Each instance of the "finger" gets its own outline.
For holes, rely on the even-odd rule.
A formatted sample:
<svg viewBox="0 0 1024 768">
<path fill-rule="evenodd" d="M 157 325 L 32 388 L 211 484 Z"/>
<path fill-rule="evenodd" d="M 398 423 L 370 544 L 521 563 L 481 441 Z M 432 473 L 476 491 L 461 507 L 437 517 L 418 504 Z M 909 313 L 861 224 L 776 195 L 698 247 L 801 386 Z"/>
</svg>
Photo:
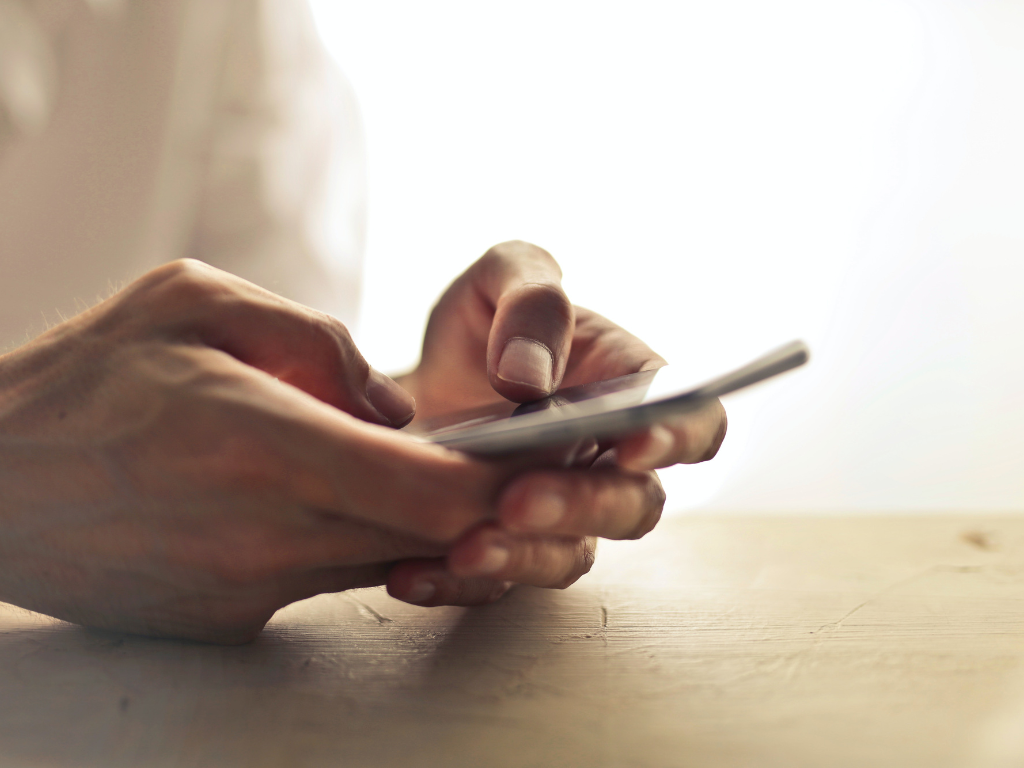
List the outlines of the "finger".
<svg viewBox="0 0 1024 768">
<path fill-rule="evenodd" d="M 479 605 L 493 602 L 505 594 L 511 586 L 510 582 L 486 578 L 459 578 L 447 571 L 444 559 L 405 560 L 392 567 L 387 580 L 387 591 L 391 596 L 408 603 L 424 606 L 439 606 L 443 605 L 464 606 Z"/>
<path fill-rule="evenodd" d="M 609 379 L 641 371 L 657 369 L 665 365 L 666 361 L 640 339 L 601 315 L 582 307 L 575 307 L 575 326 L 570 355 L 562 386 L 571 386 Z"/>
<path fill-rule="evenodd" d="M 514 401 L 536 400 L 553 392 L 561 382 L 568 359 L 575 322 L 574 308 L 561 287 L 561 270 L 551 255 L 542 249 L 527 243 L 516 241 L 494 246 L 466 273 L 469 282 L 494 310 L 487 345 L 487 372 L 492 387 L 500 394 Z"/>
<path fill-rule="evenodd" d="M 453 547 L 447 558 L 448 571 L 459 578 L 488 578 L 547 588 L 566 588 L 588 572 L 594 563 L 596 548 L 596 539 L 592 537 L 559 537 L 547 535 L 512 534 L 493 524 L 484 524 L 470 532 Z"/>
<path fill-rule="evenodd" d="M 498 519 L 507 530 L 519 533 L 544 533 L 550 535 L 596 536 L 612 539 L 637 539 L 652 530 L 659 520 L 664 506 L 665 494 L 657 475 L 652 472 L 641 473 L 624 471 L 616 467 L 601 466 L 593 469 L 556 472 L 545 471 L 529 473 L 513 480 L 504 491 L 498 503 Z"/>
<path fill-rule="evenodd" d="M 198 416 L 216 425 L 226 419 L 236 430 L 228 453 L 221 452 L 209 468 L 210 482 L 243 484 L 247 492 L 276 493 L 286 501 L 347 519 L 358 519 L 435 543 L 451 542 L 477 522 L 493 516 L 499 487 L 513 471 L 509 467 L 487 462 L 353 418 L 293 388 L 286 388 L 223 355 L 224 361 L 249 372 L 243 399 L 234 387 L 211 399 Z"/>
<path fill-rule="evenodd" d="M 642 432 L 618 441 L 615 446 L 618 463 L 622 468 L 633 471 L 643 471 L 670 466 L 678 463 L 691 464 L 709 460 L 715 456 L 723 443 L 727 429 L 727 417 L 724 408 L 718 398 L 708 402 L 698 410 L 677 416 L 653 426 Z"/>
<path fill-rule="evenodd" d="M 191 259 L 167 264 L 145 276 L 133 290 L 146 292 L 144 298 L 157 325 L 187 340 L 191 338 L 228 354 L 363 420 L 396 427 L 402 427 L 414 417 L 415 400 L 393 380 L 369 367 L 343 324 L 335 318 L 283 298 L 235 276 Z"/>
</svg>

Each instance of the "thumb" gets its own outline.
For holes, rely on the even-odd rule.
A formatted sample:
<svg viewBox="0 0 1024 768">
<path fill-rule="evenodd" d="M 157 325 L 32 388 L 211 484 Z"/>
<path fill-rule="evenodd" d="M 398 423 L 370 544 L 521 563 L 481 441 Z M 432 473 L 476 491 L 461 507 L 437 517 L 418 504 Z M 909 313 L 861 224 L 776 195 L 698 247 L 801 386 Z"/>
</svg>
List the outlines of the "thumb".
<svg viewBox="0 0 1024 768">
<path fill-rule="evenodd" d="M 410 422 L 415 414 L 415 399 L 394 380 L 371 367 L 358 349 L 345 326 L 335 318 L 315 312 L 299 305 L 272 309 L 248 305 L 235 308 L 236 317 L 220 319 L 215 346 L 227 352 L 240 360 L 362 420 L 399 428 Z M 206 336 L 207 343 L 215 341 Z"/>
<path fill-rule="evenodd" d="M 201 343 L 222 351 L 364 421 L 401 428 L 415 415 L 415 400 L 393 380 L 370 367 L 354 343 L 346 327 L 334 317 L 283 298 L 242 279 L 199 262 L 185 261 L 172 263 L 142 279 L 145 296 L 139 296 L 161 319 L 160 325 L 185 340 L 198 339 Z M 139 292 L 128 289 L 128 298 Z"/>
<path fill-rule="evenodd" d="M 574 308 L 561 286 L 561 270 L 551 255 L 539 247 L 516 241 L 495 246 L 471 269 L 474 283 L 495 309 L 487 347 L 487 367 L 490 383 L 496 391 L 510 400 L 525 401 L 541 398 L 557 389 L 565 372 L 575 324 Z"/>
</svg>

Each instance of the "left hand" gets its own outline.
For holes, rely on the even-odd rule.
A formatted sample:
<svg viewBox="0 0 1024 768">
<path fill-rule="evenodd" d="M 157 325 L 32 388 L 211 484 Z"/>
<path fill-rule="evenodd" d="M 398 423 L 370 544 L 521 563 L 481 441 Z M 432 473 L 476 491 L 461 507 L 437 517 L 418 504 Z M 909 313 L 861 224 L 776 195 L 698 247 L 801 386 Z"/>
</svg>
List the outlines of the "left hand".
<svg viewBox="0 0 1024 768">
<path fill-rule="evenodd" d="M 699 410 L 600 447 L 605 451 L 590 468 L 530 471 L 515 478 L 504 490 L 498 505 L 498 520 L 475 527 L 457 542 L 446 559 L 404 561 L 391 570 L 387 589 L 393 596 L 423 605 L 474 604 L 498 599 L 512 582 L 547 587 L 567 587 L 588 571 L 593 562 L 597 536 L 614 539 L 640 538 L 659 521 L 666 497 L 654 469 L 680 463 L 695 463 L 712 459 L 725 437 L 727 420 L 718 399 Z M 572 305 L 561 286 L 561 270 L 549 252 L 527 243 L 515 241 L 494 246 L 448 288 L 430 315 L 419 368 L 398 381 L 416 397 L 418 419 L 507 399 L 522 402 L 541 398 L 561 387 L 587 383 L 663 366 L 666 362 L 643 342 L 596 313 Z"/>
</svg>

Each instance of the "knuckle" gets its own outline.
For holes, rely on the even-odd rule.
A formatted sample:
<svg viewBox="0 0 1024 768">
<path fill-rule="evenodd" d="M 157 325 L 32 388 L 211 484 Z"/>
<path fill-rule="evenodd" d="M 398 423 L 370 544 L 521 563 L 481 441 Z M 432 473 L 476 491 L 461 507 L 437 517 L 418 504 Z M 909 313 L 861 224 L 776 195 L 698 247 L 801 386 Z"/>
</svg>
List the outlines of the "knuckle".
<svg viewBox="0 0 1024 768">
<path fill-rule="evenodd" d="M 667 499 L 667 495 L 657 473 L 651 471 L 646 487 L 650 508 L 660 515 L 661 512 Z"/>
<path fill-rule="evenodd" d="M 344 373 L 350 376 L 357 373 L 356 378 L 364 382 L 369 374 L 370 366 L 356 346 L 348 330 L 338 322 L 336 327 L 330 327 L 328 331 L 332 355 L 336 357 Z"/>
<path fill-rule="evenodd" d="M 728 425 L 728 418 L 725 410 L 719 402 L 718 407 L 720 411 L 720 419 L 716 434 L 707 450 L 697 463 L 711 460 L 716 456 L 724 442 L 726 436 Z"/>
<path fill-rule="evenodd" d="M 193 259 L 186 258 L 169 262 L 156 268 L 148 274 L 151 279 L 155 284 L 178 283 L 201 283 L 209 278 L 213 268 L 203 262 Z"/>
<path fill-rule="evenodd" d="M 356 346 L 348 328 L 337 319 L 325 313 L 314 312 L 309 319 L 315 345 L 324 359 L 318 362 L 328 367 L 336 377 L 353 377 L 364 382 L 369 372 L 369 366 Z"/>
<path fill-rule="evenodd" d="M 591 569 L 596 561 L 597 539 L 596 537 L 586 537 L 585 540 L 584 560 L 586 569 L 585 573 L 589 573 Z"/>
<path fill-rule="evenodd" d="M 666 499 L 666 494 L 663 487 L 652 472 L 650 478 L 641 492 L 641 503 L 643 507 L 643 511 L 633 527 L 624 538 L 631 540 L 640 539 L 655 528 L 660 520 Z"/>
<path fill-rule="evenodd" d="M 715 457 L 723 444 L 727 429 L 727 417 L 724 409 L 718 400 L 711 405 L 711 413 L 700 412 L 693 417 L 679 419 L 671 427 L 677 443 L 676 456 L 680 463 L 693 464 L 705 462 Z"/>
<path fill-rule="evenodd" d="M 180 259 L 163 265 L 150 272 L 144 279 L 143 287 L 146 291 L 148 299 L 158 304 L 166 303 L 174 307 L 189 306 L 209 301 L 229 292 L 228 285 L 219 271 L 202 262 L 192 259 Z"/>
<path fill-rule="evenodd" d="M 162 274 L 165 278 L 169 278 L 187 275 L 191 276 L 197 274 L 208 273 L 212 268 L 203 262 L 192 258 L 180 258 L 166 263 L 154 269 L 151 274 Z"/>
<path fill-rule="evenodd" d="M 327 313 L 316 310 L 310 310 L 313 324 L 316 329 L 332 340 L 337 344 L 345 346 L 354 345 L 351 333 L 345 324 L 335 317 Z"/>
<path fill-rule="evenodd" d="M 114 328 L 150 327 L 174 320 L 180 316 L 183 309 L 209 300 L 217 292 L 224 293 L 225 286 L 218 270 L 194 259 L 179 259 L 159 266 L 151 270 L 123 290 L 113 302 L 105 316 L 107 325 Z"/>
<path fill-rule="evenodd" d="M 564 573 L 554 586 L 558 589 L 565 589 L 571 586 L 590 571 L 595 561 L 596 553 L 596 547 L 595 540 L 585 536 L 576 543 L 572 553 L 572 560 L 568 571 Z"/>
<path fill-rule="evenodd" d="M 509 259 L 509 246 L 515 242 L 510 241 L 497 244 L 489 248 L 477 262 L 477 266 L 484 268 L 489 266 L 500 265 Z"/>
<path fill-rule="evenodd" d="M 513 242 L 497 244 L 488 249 L 471 267 L 469 271 L 486 275 L 499 274 L 503 273 L 510 265 L 515 263 L 516 259 Z"/>
<path fill-rule="evenodd" d="M 503 262 L 520 258 L 525 254 L 529 254 L 534 250 L 540 251 L 541 249 L 525 241 L 514 239 L 496 244 L 487 250 L 480 261 L 496 261 Z"/>
<path fill-rule="evenodd" d="M 532 262 L 554 272 L 560 277 L 562 273 L 556 260 L 550 252 L 534 244 L 520 240 L 512 240 L 503 242 L 491 247 L 481 258 L 477 263 L 481 268 L 498 267 L 513 263 L 519 264 Z"/>
<path fill-rule="evenodd" d="M 193 259 L 176 259 L 162 264 L 148 271 L 134 282 L 133 286 L 145 288 L 157 286 L 174 279 L 185 273 L 201 270 L 203 263 Z"/>
<path fill-rule="evenodd" d="M 698 461 L 701 454 L 696 452 L 702 449 L 698 431 L 693 424 L 680 420 L 671 430 L 676 442 L 673 458 L 679 463 L 694 463 Z"/>
<path fill-rule="evenodd" d="M 575 319 L 575 310 L 570 300 L 565 292 L 557 282 L 530 282 L 521 286 L 515 297 L 520 301 L 524 301 L 537 308 L 542 308 L 547 312 L 555 312 L 561 321 L 568 323 Z"/>
</svg>

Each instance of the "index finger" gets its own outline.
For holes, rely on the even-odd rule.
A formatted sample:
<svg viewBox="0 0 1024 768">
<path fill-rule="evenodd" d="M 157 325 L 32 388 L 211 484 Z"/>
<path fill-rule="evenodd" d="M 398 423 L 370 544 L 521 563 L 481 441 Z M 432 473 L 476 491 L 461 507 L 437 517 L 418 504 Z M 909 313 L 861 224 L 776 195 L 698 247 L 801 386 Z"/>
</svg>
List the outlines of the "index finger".
<svg viewBox="0 0 1024 768">
<path fill-rule="evenodd" d="M 214 414 L 234 426 L 238 455 L 207 471 L 211 481 L 230 488 L 241 484 L 247 491 L 284 497 L 284 508 L 295 502 L 308 509 L 362 521 L 434 543 L 452 542 L 470 527 L 493 515 L 498 489 L 512 470 L 415 439 L 394 430 L 362 421 L 293 388 L 226 358 L 222 363 L 226 371 L 235 373 L 234 380 L 244 384 L 242 398 L 235 387 L 215 385 L 208 408 L 198 415 L 209 422 Z"/>
</svg>

